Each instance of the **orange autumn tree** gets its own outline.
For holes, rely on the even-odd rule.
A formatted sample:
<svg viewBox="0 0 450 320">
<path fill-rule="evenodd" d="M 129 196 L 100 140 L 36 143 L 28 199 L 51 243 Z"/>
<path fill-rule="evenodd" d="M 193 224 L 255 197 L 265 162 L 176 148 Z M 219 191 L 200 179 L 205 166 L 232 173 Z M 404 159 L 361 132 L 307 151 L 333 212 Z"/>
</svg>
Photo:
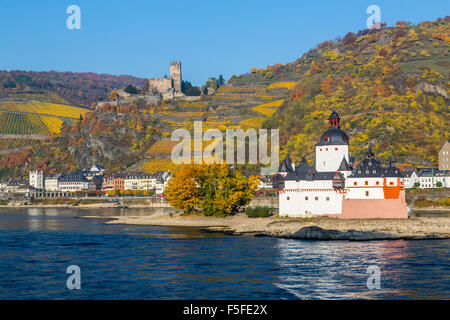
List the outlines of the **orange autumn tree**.
<svg viewBox="0 0 450 320">
<path fill-rule="evenodd" d="M 206 216 L 211 216 L 224 217 L 235 213 L 242 207 L 248 204 L 255 193 L 259 181 L 256 176 L 245 177 L 238 171 L 233 170 L 224 164 L 203 164 L 199 165 L 183 166 L 169 182 L 165 194 L 168 199 L 171 206 L 182 210 L 186 213 L 199 213 Z"/>
</svg>

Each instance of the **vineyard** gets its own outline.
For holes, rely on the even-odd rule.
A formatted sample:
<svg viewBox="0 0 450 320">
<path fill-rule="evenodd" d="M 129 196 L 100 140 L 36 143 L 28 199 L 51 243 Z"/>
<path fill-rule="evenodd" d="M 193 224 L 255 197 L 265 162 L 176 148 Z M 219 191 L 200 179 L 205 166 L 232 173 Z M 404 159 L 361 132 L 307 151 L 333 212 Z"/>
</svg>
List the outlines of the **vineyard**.
<svg viewBox="0 0 450 320">
<path fill-rule="evenodd" d="M 77 119 L 89 111 L 88 109 L 80 108 L 66 105 L 44 102 L 32 101 L 34 102 L 28 101 L 30 102 L 0 102 L 0 110 L 6 111 L 27 113 L 38 114 Z"/>
<path fill-rule="evenodd" d="M 283 88 L 290 89 L 294 88 L 297 82 L 293 81 L 289 82 L 281 82 L 273 83 L 268 86 L 268 89 Z"/>
<path fill-rule="evenodd" d="M 281 100 L 273 101 L 271 102 L 259 105 L 253 108 L 252 109 L 252 110 L 268 117 L 271 117 L 282 104 L 283 104 L 284 100 L 283 99 Z"/>
<path fill-rule="evenodd" d="M 34 144 L 38 140 L 26 139 L 0 139 L 0 150 L 11 149 L 24 147 L 29 146 Z"/>
<path fill-rule="evenodd" d="M 15 113 L 9 112 L 0 112 L 0 132 L 3 134 L 37 134 L 46 135 L 51 133 L 48 128 L 38 115 L 24 114 Z"/>
<path fill-rule="evenodd" d="M 261 128 L 263 121 L 264 123 L 265 118 L 257 117 L 252 118 L 246 119 L 241 121 L 240 124 L 244 126 L 257 128 Z"/>
<path fill-rule="evenodd" d="M 56 117 L 45 116 L 41 116 L 34 114 L 25 114 L 10 112 L 0 112 L 0 134 L 31 134 L 48 135 L 52 133 L 58 133 L 62 125 L 63 121 Z"/>
</svg>

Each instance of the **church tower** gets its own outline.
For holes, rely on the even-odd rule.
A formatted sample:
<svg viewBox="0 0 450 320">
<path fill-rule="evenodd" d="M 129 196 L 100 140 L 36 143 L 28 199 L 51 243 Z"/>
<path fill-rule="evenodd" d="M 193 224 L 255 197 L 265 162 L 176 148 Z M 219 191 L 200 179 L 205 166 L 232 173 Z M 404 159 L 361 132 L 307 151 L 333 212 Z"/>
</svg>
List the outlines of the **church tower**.
<svg viewBox="0 0 450 320">
<path fill-rule="evenodd" d="M 181 84 L 182 80 L 181 71 L 181 62 L 179 61 L 171 61 L 170 64 L 170 77 L 173 83 L 173 85 L 175 92 L 181 92 Z"/>
<path fill-rule="evenodd" d="M 340 118 L 336 111 L 333 111 L 328 119 L 329 123 L 329 128 L 322 136 L 319 143 L 317 143 L 315 147 L 316 155 L 316 160 L 315 164 L 317 172 L 334 172 L 338 170 L 345 157 L 346 162 L 349 162 L 348 150 L 349 140 L 347 135 L 340 127 Z"/>
</svg>

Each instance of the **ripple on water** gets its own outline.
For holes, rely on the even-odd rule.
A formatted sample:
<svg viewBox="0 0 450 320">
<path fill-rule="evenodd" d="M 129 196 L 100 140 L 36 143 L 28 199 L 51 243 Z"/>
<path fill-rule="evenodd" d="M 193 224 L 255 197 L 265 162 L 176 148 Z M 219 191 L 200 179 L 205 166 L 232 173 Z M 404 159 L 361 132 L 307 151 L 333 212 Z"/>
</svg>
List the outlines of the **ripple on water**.
<svg viewBox="0 0 450 320">
<path fill-rule="evenodd" d="M 450 240 L 350 242 L 342 241 L 306 241 L 265 237 L 231 236 L 218 233 L 206 233 L 194 228 L 176 228 L 136 226 L 105 225 L 95 219 L 74 219 L 79 211 L 65 210 L 63 216 L 48 216 L 6 213 L 0 216 L 0 299 L 330 299 L 450 299 L 449 258 L 448 249 Z M 78 291 L 66 289 L 66 268 L 72 264 L 80 266 L 82 275 L 82 289 Z M 381 271 L 381 290 L 368 290 L 366 284 L 368 276 L 366 268 L 371 265 L 377 265 Z"/>
</svg>

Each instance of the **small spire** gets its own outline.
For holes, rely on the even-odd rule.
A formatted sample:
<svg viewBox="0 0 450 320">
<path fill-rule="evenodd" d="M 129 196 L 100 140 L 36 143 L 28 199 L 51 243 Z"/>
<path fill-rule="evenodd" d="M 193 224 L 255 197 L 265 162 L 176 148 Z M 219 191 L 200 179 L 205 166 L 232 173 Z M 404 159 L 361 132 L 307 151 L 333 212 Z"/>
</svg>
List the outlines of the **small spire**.
<svg viewBox="0 0 450 320">
<path fill-rule="evenodd" d="M 367 157 L 372 157 L 373 159 L 374 155 L 374 154 L 371 148 L 370 142 L 368 145 L 368 148 L 365 154 L 366 154 Z"/>
</svg>

